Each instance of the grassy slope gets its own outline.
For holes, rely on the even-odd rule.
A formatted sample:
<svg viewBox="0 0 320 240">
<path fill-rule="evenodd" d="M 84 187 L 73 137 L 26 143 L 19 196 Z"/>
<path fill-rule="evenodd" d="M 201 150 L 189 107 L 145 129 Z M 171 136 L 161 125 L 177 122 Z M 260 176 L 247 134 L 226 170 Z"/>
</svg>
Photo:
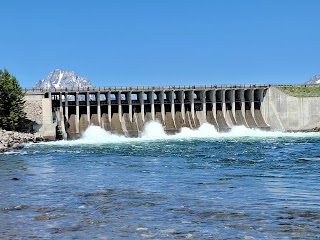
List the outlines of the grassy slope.
<svg viewBox="0 0 320 240">
<path fill-rule="evenodd" d="M 318 86 L 311 86 L 305 85 L 307 86 L 302 85 L 304 86 L 278 86 L 279 89 L 285 93 L 291 96 L 298 97 L 319 97 L 320 95 L 320 85 Z"/>
</svg>

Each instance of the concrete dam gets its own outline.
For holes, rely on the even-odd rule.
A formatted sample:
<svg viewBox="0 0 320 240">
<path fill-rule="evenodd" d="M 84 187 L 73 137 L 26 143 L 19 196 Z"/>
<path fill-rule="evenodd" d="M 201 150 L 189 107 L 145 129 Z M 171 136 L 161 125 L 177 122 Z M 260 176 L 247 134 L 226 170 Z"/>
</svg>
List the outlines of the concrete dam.
<svg viewBox="0 0 320 240">
<path fill-rule="evenodd" d="M 146 123 L 152 120 L 160 122 L 168 134 L 173 134 L 179 131 L 183 126 L 192 129 L 197 129 L 202 124 L 207 122 L 211 124 L 220 132 L 228 131 L 234 126 L 242 125 L 247 127 L 268 130 L 270 129 L 263 116 L 261 107 L 268 89 L 267 85 L 246 85 L 244 86 L 201 86 L 141 87 L 96 88 L 84 89 L 53 89 L 27 92 L 27 96 L 34 98 L 35 95 L 42 99 L 43 117 L 42 132 L 50 139 L 71 139 L 79 137 L 89 125 L 95 125 L 113 133 L 120 134 L 130 137 L 138 137 L 142 132 Z"/>
</svg>

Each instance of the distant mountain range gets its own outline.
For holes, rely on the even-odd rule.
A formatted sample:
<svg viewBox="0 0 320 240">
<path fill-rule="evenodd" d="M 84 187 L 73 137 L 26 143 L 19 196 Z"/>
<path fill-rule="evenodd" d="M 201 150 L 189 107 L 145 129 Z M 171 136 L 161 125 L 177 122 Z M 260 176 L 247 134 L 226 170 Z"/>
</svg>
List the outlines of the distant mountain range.
<svg viewBox="0 0 320 240">
<path fill-rule="evenodd" d="M 320 84 L 320 75 L 316 75 L 309 80 L 310 81 L 305 82 L 305 84 Z"/>
<path fill-rule="evenodd" d="M 57 69 L 53 71 L 48 75 L 47 79 L 39 80 L 34 87 L 37 88 L 58 88 L 56 89 L 63 88 L 82 88 L 93 87 L 89 79 L 84 77 L 77 76 L 75 72 L 73 71 Z"/>
<path fill-rule="evenodd" d="M 57 69 L 53 71 L 48 75 L 47 79 L 39 80 L 34 87 L 37 88 L 54 88 L 58 89 L 63 88 L 82 88 L 93 87 L 89 79 L 84 77 L 77 76 L 75 72 L 74 71 Z M 305 84 L 309 85 L 316 84 L 320 84 L 320 75 L 316 75 L 313 77 L 308 81 L 303 84 Z"/>
</svg>

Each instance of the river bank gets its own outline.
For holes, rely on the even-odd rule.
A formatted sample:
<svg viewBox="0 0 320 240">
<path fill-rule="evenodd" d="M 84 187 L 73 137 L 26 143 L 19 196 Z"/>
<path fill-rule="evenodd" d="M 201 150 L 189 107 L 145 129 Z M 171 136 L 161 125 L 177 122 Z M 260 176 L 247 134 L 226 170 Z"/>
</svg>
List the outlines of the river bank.
<svg viewBox="0 0 320 240">
<path fill-rule="evenodd" d="M 8 151 L 12 149 L 19 149 L 23 147 L 23 143 L 34 142 L 34 143 L 44 141 L 44 139 L 35 134 L 30 133 L 16 132 L 12 131 L 8 131 L 0 129 L 0 153 L 2 153 Z"/>
</svg>

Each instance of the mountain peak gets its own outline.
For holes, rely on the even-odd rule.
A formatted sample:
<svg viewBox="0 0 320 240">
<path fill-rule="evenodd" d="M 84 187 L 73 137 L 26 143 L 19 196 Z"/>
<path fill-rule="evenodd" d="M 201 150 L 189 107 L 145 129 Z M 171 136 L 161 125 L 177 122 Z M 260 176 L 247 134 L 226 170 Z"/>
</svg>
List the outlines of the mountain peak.
<svg viewBox="0 0 320 240">
<path fill-rule="evenodd" d="M 56 89 L 63 88 L 83 88 L 92 87 L 92 85 L 89 79 L 84 77 L 77 76 L 75 72 L 70 70 L 64 70 L 56 69 L 51 72 L 50 73 L 46 79 L 44 79 L 40 80 L 36 83 L 35 88 L 58 88 Z"/>
<path fill-rule="evenodd" d="M 316 75 L 312 77 L 309 81 L 305 82 L 305 84 L 320 84 L 320 75 Z"/>
</svg>

